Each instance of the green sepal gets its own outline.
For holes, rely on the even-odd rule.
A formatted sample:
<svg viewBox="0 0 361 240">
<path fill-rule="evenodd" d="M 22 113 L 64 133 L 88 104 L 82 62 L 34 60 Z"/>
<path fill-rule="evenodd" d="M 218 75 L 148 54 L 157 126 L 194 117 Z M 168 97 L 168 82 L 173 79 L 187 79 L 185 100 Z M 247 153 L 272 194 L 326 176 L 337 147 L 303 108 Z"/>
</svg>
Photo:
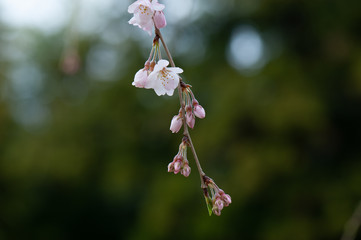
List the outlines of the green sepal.
<svg viewBox="0 0 361 240">
<path fill-rule="evenodd" d="M 212 210 L 213 206 L 212 205 L 212 201 L 207 197 L 205 197 L 206 202 L 209 215 L 210 217 L 212 214 Z"/>
</svg>

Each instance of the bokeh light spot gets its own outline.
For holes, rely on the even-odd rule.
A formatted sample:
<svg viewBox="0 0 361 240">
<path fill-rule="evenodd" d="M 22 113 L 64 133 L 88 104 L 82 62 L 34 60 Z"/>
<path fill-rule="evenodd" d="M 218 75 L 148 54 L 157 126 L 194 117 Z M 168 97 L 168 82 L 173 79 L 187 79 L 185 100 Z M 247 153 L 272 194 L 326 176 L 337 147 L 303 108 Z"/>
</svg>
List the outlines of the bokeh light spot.
<svg viewBox="0 0 361 240">
<path fill-rule="evenodd" d="M 265 63 L 264 55 L 265 50 L 264 43 L 260 35 L 256 29 L 250 26 L 243 26 L 234 30 L 231 37 L 230 41 L 227 55 L 229 63 L 234 67 L 242 72 L 256 70 L 260 69 Z"/>
<path fill-rule="evenodd" d="M 1 13 L 0 17 L 3 21 L 12 26 L 17 27 L 34 27 L 40 29 L 44 31 L 55 31 L 62 27 L 65 23 L 69 16 L 64 2 L 56 0 L 2 0 L 0 3 L 0 7 Z"/>
</svg>

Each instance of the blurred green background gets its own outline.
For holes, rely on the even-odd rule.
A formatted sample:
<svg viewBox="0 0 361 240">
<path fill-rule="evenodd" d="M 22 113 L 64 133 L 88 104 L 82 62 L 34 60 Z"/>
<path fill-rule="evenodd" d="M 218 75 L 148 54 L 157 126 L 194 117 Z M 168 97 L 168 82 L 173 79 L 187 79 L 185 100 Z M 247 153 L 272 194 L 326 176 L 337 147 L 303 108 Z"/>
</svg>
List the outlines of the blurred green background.
<svg viewBox="0 0 361 240">
<path fill-rule="evenodd" d="M 163 33 L 178 66 L 184 69 L 183 79 L 192 86 L 196 97 L 208 113 L 205 119 L 196 121 L 196 127 L 191 133 L 204 170 L 224 191 L 232 196 L 233 203 L 223 210 L 221 217 L 208 215 L 193 157 L 189 156 L 192 173 L 189 178 L 168 173 L 167 166 L 177 152 L 182 134 L 170 134 L 169 123 L 180 107 L 177 97 L 157 97 L 153 90 L 137 89 L 131 85 L 135 72 L 142 68 L 151 48 L 152 38 L 145 32 L 126 23 L 131 17 L 126 8 L 133 1 L 61 0 L 1 0 L 0 8 L 0 239 L 230 239 L 261 240 L 327 240 L 340 239 L 344 225 L 351 216 L 361 198 L 360 123 L 361 115 L 361 20 L 359 1 L 253 0 L 205 0 L 163 1 L 168 24 Z"/>
</svg>

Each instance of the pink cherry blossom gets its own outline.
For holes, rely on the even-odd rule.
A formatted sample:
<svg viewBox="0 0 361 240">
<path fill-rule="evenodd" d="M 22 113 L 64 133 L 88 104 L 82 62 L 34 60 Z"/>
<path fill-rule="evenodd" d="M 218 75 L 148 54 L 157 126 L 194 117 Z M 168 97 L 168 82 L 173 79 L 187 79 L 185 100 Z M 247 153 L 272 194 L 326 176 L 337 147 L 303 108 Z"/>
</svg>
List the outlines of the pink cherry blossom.
<svg viewBox="0 0 361 240">
<path fill-rule="evenodd" d="M 129 20 L 129 24 L 131 24 L 140 28 L 146 31 L 151 35 L 151 32 L 154 25 L 153 20 L 153 16 L 156 11 L 161 11 L 166 7 L 162 4 L 159 4 L 157 0 L 150 1 L 148 0 L 138 0 L 132 4 L 128 7 L 128 12 L 135 15 Z"/>
<path fill-rule="evenodd" d="M 160 60 L 155 66 L 153 72 L 148 76 L 148 80 L 145 86 L 145 88 L 150 89 L 154 89 L 157 95 L 159 96 L 167 94 L 167 95 L 172 96 L 174 91 L 177 87 L 179 83 L 179 78 L 178 74 L 183 72 L 184 71 L 180 68 L 176 67 L 167 67 L 170 63 L 166 60 Z"/>
</svg>

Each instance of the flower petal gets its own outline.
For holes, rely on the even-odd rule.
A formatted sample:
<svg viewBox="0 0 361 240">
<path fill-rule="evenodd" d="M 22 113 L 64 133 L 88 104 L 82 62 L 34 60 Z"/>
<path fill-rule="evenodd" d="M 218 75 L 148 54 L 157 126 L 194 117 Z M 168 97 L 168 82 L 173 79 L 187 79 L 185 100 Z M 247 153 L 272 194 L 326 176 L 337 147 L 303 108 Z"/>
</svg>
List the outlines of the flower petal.
<svg viewBox="0 0 361 240">
<path fill-rule="evenodd" d="M 165 95 L 166 93 L 166 91 L 162 85 L 157 82 L 153 88 L 156 93 L 158 96 Z M 167 94 L 169 95 L 168 92 Z"/>
<path fill-rule="evenodd" d="M 139 24 L 141 25 L 145 25 L 149 23 L 149 22 L 153 22 L 152 18 L 153 14 L 153 13 L 148 7 L 146 11 L 139 11 L 134 14 L 134 16 Z"/>
<path fill-rule="evenodd" d="M 168 96 L 172 96 L 174 92 L 174 89 L 170 89 L 172 90 L 167 90 L 166 93 Z"/>
<path fill-rule="evenodd" d="M 174 89 L 172 90 L 176 89 L 179 83 L 179 77 L 176 73 L 169 71 L 168 72 L 168 77 L 166 87 L 167 91 L 169 89 Z"/>
<path fill-rule="evenodd" d="M 162 11 L 165 7 L 165 5 L 161 4 L 156 1 L 153 1 L 152 4 L 152 8 L 157 11 Z"/>
<path fill-rule="evenodd" d="M 167 68 L 167 69 L 175 73 L 180 74 L 178 73 L 183 73 L 183 69 L 182 69 L 178 67 L 171 67 Z"/>
<path fill-rule="evenodd" d="M 154 72 L 158 72 L 161 71 L 161 70 L 169 65 L 169 62 L 167 60 L 161 59 L 163 60 L 159 60 L 157 64 L 156 64 L 154 68 Z"/>
<path fill-rule="evenodd" d="M 128 7 L 128 12 L 130 13 L 134 13 L 134 11 L 138 8 L 140 4 L 139 1 L 137 1 L 135 2 Z"/>
<path fill-rule="evenodd" d="M 138 26 L 136 25 L 140 26 L 137 24 L 136 18 L 134 16 L 127 22 L 130 24 Z"/>
<path fill-rule="evenodd" d="M 152 33 L 153 25 L 153 21 L 149 21 L 147 24 L 143 25 L 142 29 L 147 32 L 148 32 L 148 33 L 151 37 Z"/>
<path fill-rule="evenodd" d="M 148 80 L 145 85 L 145 88 L 148 89 L 154 88 L 155 85 L 157 81 L 157 73 L 155 73 L 154 71 L 148 76 Z"/>
<path fill-rule="evenodd" d="M 135 75 L 134 81 L 133 81 L 132 85 L 139 88 L 144 88 L 147 82 L 148 75 L 147 70 L 143 69 L 142 69 L 138 71 Z"/>
</svg>

